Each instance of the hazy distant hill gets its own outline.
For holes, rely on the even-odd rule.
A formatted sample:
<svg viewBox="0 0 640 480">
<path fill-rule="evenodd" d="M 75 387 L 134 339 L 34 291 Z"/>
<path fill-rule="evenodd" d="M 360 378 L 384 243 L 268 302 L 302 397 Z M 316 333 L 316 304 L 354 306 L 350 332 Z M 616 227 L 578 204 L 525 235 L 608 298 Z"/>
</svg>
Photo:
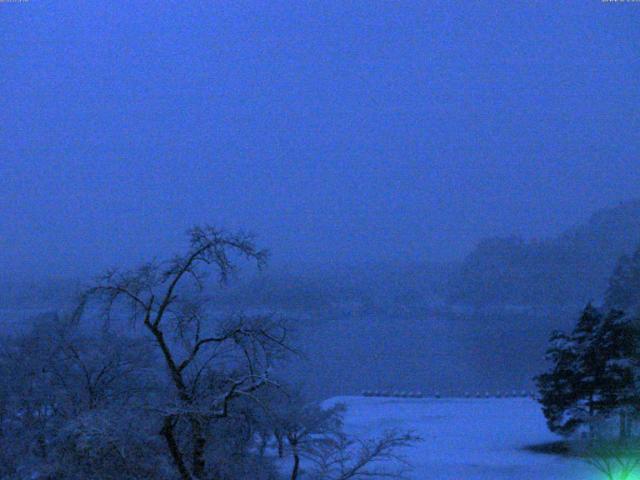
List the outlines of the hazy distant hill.
<svg viewBox="0 0 640 480">
<path fill-rule="evenodd" d="M 421 262 L 401 264 L 380 263 L 346 265 L 302 265 L 289 267 L 275 266 L 260 274 L 232 282 L 226 289 L 216 289 L 217 304 L 230 309 L 261 308 L 319 317 L 339 315 L 345 317 L 370 313 L 399 315 L 423 311 L 438 300 L 438 291 L 442 289 L 443 280 L 451 274 L 451 266 L 444 264 Z"/>
<path fill-rule="evenodd" d="M 424 262 L 397 264 L 379 262 L 348 265 L 314 264 L 305 264 L 289 266 L 274 265 L 261 272 L 247 271 L 231 278 L 228 285 L 222 287 L 213 277 L 206 287 L 206 293 L 213 298 L 217 313 L 245 311 L 264 311 L 279 312 L 302 318 L 348 317 L 365 314 L 414 315 L 425 312 L 439 299 L 437 291 L 442 290 L 443 280 L 450 275 L 451 269 L 450 265 Z M 71 306 L 82 283 L 75 279 L 0 280 L 0 326 L 7 313 L 52 311 Z"/>
<path fill-rule="evenodd" d="M 640 199 L 597 212 L 584 224 L 573 228 L 558 237 L 539 241 L 525 241 L 517 237 L 484 239 L 462 262 L 448 264 L 428 262 L 333 264 L 272 265 L 264 272 L 257 274 L 246 272 L 223 289 L 213 284 L 209 288 L 221 310 L 265 309 L 312 317 L 340 316 L 345 317 L 364 314 L 376 314 L 424 317 L 434 315 L 434 308 L 449 308 L 447 304 L 478 306 L 524 306 L 575 305 L 602 298 L 618 259 L 624 254 L 631 254 L 640 242 Z M 79 284 L 77 280 L 18 281 L 8 278 L 0 281 L 0 309 L 52 309 L 70 301 Z"/>
<path fill-rule="evenodd" d="M 528 242 L 518 238 L 494 238 L 481 241 L 448 282 L 447 297 L 450 302 L 475 305 L 500 304 L 534 305 L 547 304 L 573 304 L 601 298 L 607 286 L 608 280 L 620 256 L 631 253 L 640 241 L 640 199 L 596 212 L 586 224 L 573 228 L 556 238 Z"/>
</svg>

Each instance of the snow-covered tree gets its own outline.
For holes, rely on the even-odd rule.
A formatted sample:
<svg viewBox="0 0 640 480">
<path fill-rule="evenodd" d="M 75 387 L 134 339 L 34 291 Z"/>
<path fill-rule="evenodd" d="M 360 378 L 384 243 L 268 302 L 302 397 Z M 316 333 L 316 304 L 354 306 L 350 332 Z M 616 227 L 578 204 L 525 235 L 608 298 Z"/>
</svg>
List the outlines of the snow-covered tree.
<svg viewBox="0 0 640 480">
<path fill-rule="evenodd" d="M 38 321 L 27 334 L 3 342 L 0 364 L 5 392 L 0 428 L 5 441 L 0 442 L 1 478 L 116 479 L 129 480 L 147 478 L 162 478 L 163 456 L 159 454 L 161 445 L 154 427 L 153 394 L 162 390 L 162 385 L 155 382 L 148 345 L 140 340 L 113 335 L 106 332 L 82 332 L 74 322 L 56 316 Z"/>
<path fill-rule="evenodd" d="M 235 271 L 238 258 L 251 260 L 262 266 L 266 259 L 266 252 L 258 249 L 250 235 L 226 233 L 211 227 L 196 227 L 189 232 L 189 246 L 184 253 L 164 262 L 152 261 L 127 272 L 110 271 L 87 291 L 78 316 L 97 303 L 109 316 L 118 315 L 141 327 L 157 348 L 159 363 L 166 371 L 170 387 L 165 393 L 161 431 L 168 452 L 181 479 L 188 480 L 210 478 L 220 467 L 214 454 L 217 438 L 211 435 L 211 429 L 218 428 L 217 421 L 228 418 L 232 404 L 240 398 L 248 397 L 271 382 L 269 375 L 275 362 L 292 350 L 288 345 L 288 330 L 283 321 L 271 316 L 254 316 L 236 315 L 227 319 L 214 315 L 215 307 L 206 293 L 211 273 L 223 282 Z"/>
<path fill-rule="evenodd" d="M 624 436 L 628 432 L 630 420 L 640 405 L 640 393 L 638 389 L 637 372 L 640 365 L 638 354 L 638 339 L 634 320 L 616 309 L 604 314 L 589 304 L 583 311 L 571 335 L 560 332 L 552 333 L 547 356 L 552 365 L 549 371 L 536 377 L 539 393 L 539 399 L 550 429 L 555 432 L 566 435 L 573 433 L 582 425 L 588 425 L 591 431 L 597 418 L 620 416 L 620 435 Z"/>
<path fill-rule="evenodd" d="M 640 358 L 637 321 L 632 317 L 626 316 L 622 312 L 613 310 L 604 319 L 595 342 L 604 362 L 603 371 L 603 383 L 598 404 L 598 410 L 607 416 L 618 415 L 620 422 L 619 433 L 621 438 L 625 438 L 630 434 L 634 418 L 640 410 L 640 385 L 638 381 L 638 370 L 640 366 Z"/>
<path fill-rule="evenodd" d="M 551 370 L 536 377 L 540 397 L 539 397 L 547 423 L 551 431 L 563 434 L 571 433 L 583 422 L 573 414 L 580 398 L 578 386 L 579 382 L 577 367 L 578 354 L 575 347 L 575 343 L 567 334 L 557 331 L 552 334 L 550 341 L 550 346 L 547 352 L 547 359 L 553 363 Z"/>
<path fill-rule="evenodd" d="M 372 478 L 374 473 L 397 472 L 384 461 L 397 459 L 397 449 L 414 442 L 413 435 L 392 432 L 379 439 L 361 440 L 343 434 L 339 408 L 327 409 L 287 397 L 284 383 L 272 379 L 274 366 L 292 352 L 286 323 L 271 315 L 247 315 L 219 316 L 205 291 L 209 271 L 223 280 L 232 273 L 239 255 L 263 263 L 264 253 L 256 249 L 248 235 L 228 235 L 211 228 L 196 228 L 190 232 L 190 245 L 185 253 L 165 262 L 154 261 L 127 272 L 111 271 L 86 292 L 76 312 L 70 317 L 53 316 L 37 323 L 30 332 L 0 342 L 0 479 L 113 480 L 175 480 L 283 480 L 276 455 L 266 450 L 273 436 L 294 456 L 293 478 L 310 479 L 310 469 L 303 477 L 300 462 L 304 458 L 322 463 L 322 480 Z M 96 321 L 102 312 L 105 322 Z"/>
</svg>

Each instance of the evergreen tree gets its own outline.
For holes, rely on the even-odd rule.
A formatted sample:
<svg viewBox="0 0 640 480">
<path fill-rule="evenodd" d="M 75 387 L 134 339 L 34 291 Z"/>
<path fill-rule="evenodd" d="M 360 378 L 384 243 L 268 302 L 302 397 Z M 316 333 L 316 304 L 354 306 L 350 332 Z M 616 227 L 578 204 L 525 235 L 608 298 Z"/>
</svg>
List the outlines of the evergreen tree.
<svg viewBox="0 0 640 480">
<path fill-rule="evenodd" d="M 603 320 L 603 315 L 589 303 L 584 310 L 571 336 L 575 344 L 576 352 L 574 368 L 577 380 L 576 385 L 576 392 L 577 402 L 571 415 L 580 423 L 590 423 L 598 410 L 598 400 L 605 381 L 605 367 L 606 359 L 599 347 L 598 342 Z"/>
<path fill-rule="evenodd" d="M 552 370 L 535 378 L 540 394 L 539 400 L 543 407 L 543 412 L 547 420 L 548 425 L 551 431 L 562 434 L 568 434 L 574 431 L 580 423 L 576 418 L 568 413 L 574 409 L 579 399 L 577 384 L 579 379 L 576 368 L 577 354 L 574 341 L 562 332 L 556 331 L 551 335 L 550 344 L 546 358 L 553 363 Z"/>
<path fill-rule="evenodd" d="M 580 425 L 589 425 L 591 431 L 594 419 L 618 415 L 620 419 L 620 436 L 628 434 L 631 414 L 636 412 L 640 406 L 640 398 L 636 376 L 640 362 L 638 356 L 637 334 L 634 322 L 620 311 L 614 310 L 605 315 L 589 304 L 583 311 L 571 336 L 560 332 L 553 332 L 547 357 L 552 363 L 552 369 L 536 378 L 544 413 L 551 430 L 564 435 L 572 434 Z"/>
<path fill-rule="evenodd" d="M 613 310 L 606 317 L 598 334 L 596 343 L 604 359 L 604 374 L 599 399 L 598 410 L 603 414 L 609 416 L 618 415 L 620 419 L 620 437 L 626 437 L 630 430 L 630 424 L 635 412 L 640 410 L 640 392 L 638 388 L 637 374 L 640 363 L 638 348 L 638 329 L 635 321 L 620 311 Z"/>
</svg>

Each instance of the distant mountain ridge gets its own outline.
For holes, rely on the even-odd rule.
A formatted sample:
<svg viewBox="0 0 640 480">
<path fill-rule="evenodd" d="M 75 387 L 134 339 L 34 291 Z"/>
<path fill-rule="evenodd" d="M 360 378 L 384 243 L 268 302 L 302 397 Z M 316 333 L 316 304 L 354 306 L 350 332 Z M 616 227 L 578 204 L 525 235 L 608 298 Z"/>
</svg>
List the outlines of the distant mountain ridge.
<svg viewBox="0 0 640 480">
<path fill-rule="evenodd" d="M 588 301 L 601 299 L 607 287 L 608 281 L 620 256 L 632 253 L 640 242 L 640 198 L 595 212 L 586 223 L 570 229 L 557 237 L 540 241 L 525 241 L 517 237 L 483 239 L 466 258 L 449 280 L 446 290 L 447 300 L 452 303 L 476 305 L 503 305 L 582 304 Z"/>
</svg>

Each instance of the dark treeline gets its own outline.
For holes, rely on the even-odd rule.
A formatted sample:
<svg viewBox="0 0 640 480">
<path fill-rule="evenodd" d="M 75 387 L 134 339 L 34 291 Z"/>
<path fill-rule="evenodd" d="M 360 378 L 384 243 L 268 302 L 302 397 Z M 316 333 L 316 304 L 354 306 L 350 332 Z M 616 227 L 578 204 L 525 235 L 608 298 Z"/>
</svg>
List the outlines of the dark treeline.
<svg viewBox="0 0 640 480">
<path fill-rule="evenodd" d="M 593 299 L 600 298 L 606 287 L 609 276 L 619 257 L 632 251 L 640 241 L 640 201 L 632 201 L 594 214 L 587 223 L 572 229 L 556 238 L 535 241 L 527 241 L 516 237 L 487 239 L 480 242 L 472 253 L 467 256 L 459 269 L 448 282 L 447 297 L 450 302 L 477 305 L 497 304 L 501 305 L 582 304 Z"/>
</svg>

